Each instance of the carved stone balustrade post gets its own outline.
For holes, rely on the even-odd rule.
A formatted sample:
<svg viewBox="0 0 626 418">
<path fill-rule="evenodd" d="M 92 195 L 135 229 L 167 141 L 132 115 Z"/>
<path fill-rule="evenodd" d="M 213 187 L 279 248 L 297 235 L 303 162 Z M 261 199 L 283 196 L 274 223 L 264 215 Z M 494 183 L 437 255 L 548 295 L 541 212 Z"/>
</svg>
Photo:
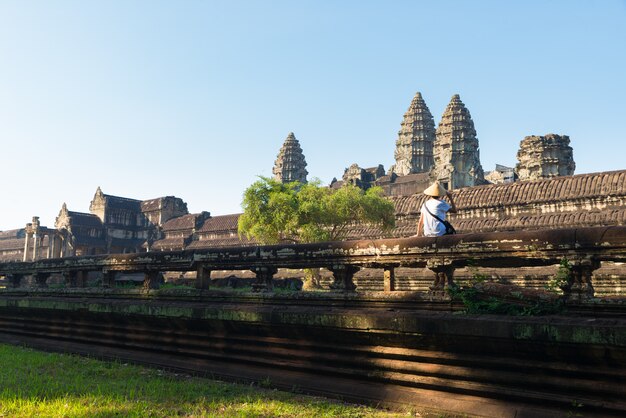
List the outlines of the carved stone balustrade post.
<svg viewBox="0 0 626 418">
<path fill-rule="evenodd" d="M 88 272 L 86 271 L 74 271 L 70 273 L 70 286 L 73 287 L 77 287 L 82 288 L 86 287 Z"/>
<path fill-rule="evenodd" d="M 79 280 L 79 275 L 83 272 L 73 271 L 65 271 L 61 274 L 63 275 L 66 287 L 70 287 L 71 288 L 75 287 L 79 287 L 79 282 L 82 282 L 82 280 Z"/>
<path fill-rule="evenodd" d="M 50 276 L 50 273 L 38 273 L 34 275 L 35 281 L 35 286 L 38 288 L 48 288 L 47 281 Z"/>
<path fill-rule="evenodd" d="M 21 274 L 14 274 L 12 275 L 8 276 L 9 282 L 12 288 L 20 288 L 23 277 L 23 275 Z"/>
<path fill-rule="evenodd" d="M 106 288 L 115 288 L 115 282 L 116 272 L 114 271 L 103 271 L 102 286 Z"/>
<path fill-rule="evenodd" d="M 144 272 L 144 276 L 143 287 L 144 290 L 159 289 L 161 285 L 162 285 L 164 281 L 163 277 L 158 270 L 156 271 L 148 271 Z"/>
<path fill-rule="evenodd" d="M 353 281 L 353 277 L 355 273 L 359 271 L 359 267 L 351 265 L 342 264 L 340 265 L 334 265 L 328 269 L 333 273 L 333 281 L 330 285 L 330 289 L 338 290 L 346 292 L 351 292 L 356 290 L 356 286 Z"/>
<path fill-rule="evenodd" d="M 387 292 L 395 291 L 396 284 L 395 279 L 395 270 L 393 266 L 387 266 L 389 267 L 384 267 L 384 291 Z"/>
<path fill-rule="evenodd" d="M 570 264 L 570 272 L 567 285 L 563 287 L 564 294 L 567 299 L 570 300 L 580 301 L 593 298 L 595 292 L 592 282 L 593 271 L 600 267 L 600 261 L 589 259 L 584 260 L 574 261 Z"/>
<path fill-rule="evenodd" d="M 273 291 L 273 284 L 272 280 L 274 275 L 277 271 L 277 268 L 273 267 L 256 267 L 251 270 L 256 274 L 257 279 L 257 283 L 253 283 L 253 292 L 269 292 Z"/>
<path fill-rule="evenodd" d="M 443 292 L 451 287 L 455 286 L 454 279 L 453 279 L 455 267 L 451 264 L 446 264 L 438 262 L 427 262 L 427 268 L 431 270 L 435 274 L 435 278 L 433 284 L 429 287 L 431 291 L 436 292 Z"/>
<path fill-rule="evenodd" d="M 209 289 L 210 285 L 211 277 L 211 270 L 202 264 L 197 265 L 197 273 L 196 278 L 195 287 L 199 289 Z"/>
</svg>

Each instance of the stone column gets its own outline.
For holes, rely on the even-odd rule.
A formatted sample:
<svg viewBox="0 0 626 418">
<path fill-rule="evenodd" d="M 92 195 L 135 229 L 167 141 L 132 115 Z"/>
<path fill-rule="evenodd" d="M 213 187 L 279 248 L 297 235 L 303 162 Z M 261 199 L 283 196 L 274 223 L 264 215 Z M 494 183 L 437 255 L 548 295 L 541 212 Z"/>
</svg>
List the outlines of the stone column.
<svg viewBox="0 0 626 418">
<path fill-rule="evenodd" d="M 31 234 L 27 232 L 25 235 L 25 240 L 23 258 L 23 262 L 25 262 L 29 260 L 28 253 L 29 255 L 29 243 Z"/>
<path fill-rule="evenodd" d="M 62 273 L 64 277 L 66 286 L 67 287 L 75 288 L 76 287 L 82 288 L 86 286 L 86 281 L 88 272 L 80 271 L 67 271 Z"/>
<path fill-rule="evenodd" d="M 106 288 L 115 288 L 115 281 L 116 271 L 103 271 L 102 286 Z"/>
<path fill-rule="evenodd" d="M 434 292 L 444 292 L 451 287 L 454 287 L 455 285 L 453 278 L 455 267 L 451 264 L 446 264 L 434 262 L 427 264 L 427 268 L 431 270 L 435 275 L 434 284 L 430 286 L 430 290 Z"/>
<path fill-rule="evenodd" d="M 353 277 L 355 273 L 359 271 L 359 267 L 351 265 L 346 264 L 334 265 L 328 269 L 333 273 L 333 281 L 330 285 L 330 289 L 338 290 L 346 292 L 352 292 L 356 290 L 356 286 L 353 281 Z"/>
<path fill-rule="evenodd" d="M 277 268 L 273 267 L 256 267 L 251 270 L 256 274 L 257 279 L 257 283 L 253 283 L 253 292 L 269 292 L 273 291 L 273 275 L 277 273 Z"/>
<path fill-rule="evenodd" d="M 195 287 L 199 289 L 209 289 L 210 285 L 211 277 L 210 279 L 211 274 L 211 270 L 206 267 L 206 266 L 202 264 L 198 264 L 197 269 L 197 273 L 196 278 Z"/>
<path fill-rule="evenodd" d="M 20 288 L 23 277 L 23 275 L 21 274 L 13 274 L 9 276 L 9 281 L 11 285 L 12 288 Z"/>
<path fill-rule="evenodd" d="M 40 238 L 36 231 L 33 235 L 33 244 L 32 261 L 36 261 L 39 254 L 39 244 Z"/>
<path fill-rule="evenodd" d="M 163 281 L 163 277 L 159 271 L 144 271 L 144 276 L 143 289 L 146 290 L 159 289 Z"/>
<path fill-rule="evenodd" d="M 570 266 L 569 273 L 568 282 L 563 288 L 564 295 L 566 299 L 574 301 L 582 301 L 588 299 L 593 298 L 595 291 L 592 282 L 593 271 L 600 267 L 600 262 L 592 259 L 573 261 Z"/>
<path fill-rule="evenodd" d="M 75 287 L 75 282 L 73 285 L 72 280 L 72 274 L 74 273 L 67 271 L 63 271 L 62 274 L 64 281 L 65 287 Z"/>
<path fill-rule="evenodd" d="M 395 291 L 395 269 L 392 265 L 391 267 L 384 267 L 384 291 L 387 292 Z"/>
<path fill-rule="evenodd" d="M 38 288 L 46 288 L 48 287 L 47 283 L 47 279 L 50 277 L 50 273 L 38 273 L 34 275 L 35 281 L 35 286 Z"/>
<path fill-rule="evenodd" d="M 49 234 L 49 238 L 48 257 L 46 258 L 55 258 L 56 242 L 56 235 L 54 234 Z"/>
</svg>

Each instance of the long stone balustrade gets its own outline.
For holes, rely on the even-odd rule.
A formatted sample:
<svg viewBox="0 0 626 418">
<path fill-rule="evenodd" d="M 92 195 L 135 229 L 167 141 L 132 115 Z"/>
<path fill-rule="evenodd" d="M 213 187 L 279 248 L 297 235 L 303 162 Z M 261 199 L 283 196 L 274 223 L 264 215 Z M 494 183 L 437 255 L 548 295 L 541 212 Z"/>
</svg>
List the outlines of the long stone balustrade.
<svg viewBox="0 0 626 418">
<path fill-rule="evenodd" d="M 32 262 L 14 262 L 0 264 L 0 272 L 13 287 L 20 287 L 22 278 L 28 275 L 33 276 L 38 286 L 44 287 L 51 274 L 63 274 L 69 287 L 84 285 L 88 272 L 102 272 L 103 286 L 112 286 L 117 272 L 141 272 L 145 274 L 144 288 L 159 288 L 159 271 L 197 271 L 196 288 L 208 288 L 212 270 L 252 270 L 258 279 L 257 290 L 271 290 L 273 276 L 279 268 L 328 268 L 333 274 L 332 289 L 353 292 L 356 287 L 352 279 L 355 272 L 362 268 L 371 267 L 384 269 L 383 279 L 386 292 L 394 290 L 394 269 L 398 267 L 416 267 L 429 269 L 433 274 L 432 291 L 441 291 L 454 283 L 454 269 L 469 266 L 511 268 L 552 265 L 566 259 L 571 267 L 570 284 L 565 291 L 584 297 L 593 295 L 592 273 L 605 261 L 626 262 L 626 226 L 612 226 L 517 232 L 477 233 L 438 237 L 412 237 L 408 238 L 240 247 L 227 247 L 167 252 L 156 252 L 45 259 Z"/>
<path fill-rule="evenodd" d="M 0 290 L 0 342 L 144 364 L 243 382 L 271 381 L 273 387 L 396 408 L 423 408 L 441 416 L 538 417 L 623 417 L 626 413 L 626 319 L 623 298 L 610 299 L 594 298 L 593 272 L 602 264 L 626 262 L 626 226 L 614 226 L 520 232 L 468 234 L 442 237 L 330 242 L 311 244 L 213 248 L 187 251 L 75 257 L 0 264 L 0 274 L 13 289 Z M 513 316 L 462 312 L 461 302 L 447 295 L 444 288 L 453 284 L 455 269 L 471 266 L 517 269 L 524 267 L 554 265 L 567 258 L 570 268 L 564 310 L 554 314 Z M 323 267 L 333 272 L 335 292 L 270 292 L 276 270 Z M 221 270 L 251 271 L 257 276 L 256 293 L 206 289 Z M 396 271 L 418 268 L 432 274 L 432 289 L 422 292 L 394 292 Z M 144 273 L 144 289 L 113 288 L 83 288 L 88 273 L 102 278 L 102 285 L 111 287 L 118 273 Z M 159 271 L 195 272 L 197 289 L 177 288 L 159 289 Z M 369 268 L 376 269 L 388 292 L 355 292 L 354 272 Z M 65 289 L 45 288 L 51 275 L 67 278 Z M 26 275 L 37 288 L 26 289 Z M 516 288 L 517 294 L 533 292 Z"/>
</svg>

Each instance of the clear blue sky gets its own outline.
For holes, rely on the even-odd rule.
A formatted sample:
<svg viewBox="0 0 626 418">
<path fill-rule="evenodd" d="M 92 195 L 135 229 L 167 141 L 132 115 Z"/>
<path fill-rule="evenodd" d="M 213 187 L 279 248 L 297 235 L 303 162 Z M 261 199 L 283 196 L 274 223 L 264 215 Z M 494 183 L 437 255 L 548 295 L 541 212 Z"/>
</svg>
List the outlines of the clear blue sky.
<svg viewBox="0 0 626 418">
<path fill-rule="evenodd" d="M 171 194 L 185 199 L 191 212 L 208 211 L 215 215 L 239 212 L 242 192 L 259 175 L 269 176 L 279 148 L 290 131 L 294 132 L 305 153 L 310 175 L 327 183 L 354 162 L 362 166 L 391 165 L 401 119 L 416 91 L 421 91 L 437 123 L 452 95 L 458 93 L 472 114 L 480 143 L 482 165 L 487 172 L 497 163 L 514 166 L 520 141 L 525 135 L 564 134 L 571 138 L 578 173 L 626 169 L 626 1 L 602 1 L 324 1 L 58 1 L 0 0 L 0 200 L 0 230 L 20 228 L 35 214 L 50 228 L 64 201 L 70 210 L 86 212 L 98 185 L 106 193 L 145 200 Z"/>
</svg>

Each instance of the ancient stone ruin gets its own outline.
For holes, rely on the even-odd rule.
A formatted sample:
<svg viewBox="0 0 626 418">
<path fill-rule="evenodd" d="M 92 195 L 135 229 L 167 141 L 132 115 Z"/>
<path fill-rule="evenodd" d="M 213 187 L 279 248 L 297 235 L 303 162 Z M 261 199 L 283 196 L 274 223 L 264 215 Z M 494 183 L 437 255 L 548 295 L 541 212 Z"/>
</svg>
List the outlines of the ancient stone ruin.
<svg viewBox="0 0 626 418">
<path fill-rule="evenodd" d="M 432 180 L 438 180 L 448 189 L 452 189 L 483 184 L 485 179 L 479 156 L 479 146 L 473 122 L 469 112 L 461 100 L 459 95 L 455 94 L 448 105 L 436 130 L 436 139 L 434 151 L 434 166 L 431 176 Z"/>
<path fill-rule="evenodd" d="M 564 135 L 548 134 L 544 136 L 528 136 L 523 139 L 520 144 L 520 148 L 517 154 L 518 163 L 516 168 L 517 174 L 520 180 L 531 180 L 561 176 L 573 175 L 576 166 L 573 157 L 573 151 L 571 146 L 569 137 Z"/>
<path fill-rule="evenodd" d="M 305 168 L 307 164 L 300 145 L 293 132 L 290 132 L 280 150 L 274 165 L 273 172 L 275 179 L 284 183 L 298 181 L 306 184 L 308 172 Z"/>
<path fill-rule="evenodd" d="M 396 162 L 391 171 L 399 175 L 404 175 L 415 173 L 429 172 L 433 165 L 433 147 L 435 140 L 435 124 L 431 113 L 422 97 L 421 93 L 417 92 L 404 116 L 398 136 L 394 157 Z"/>
<path fill-rule="evenodd" d="M 390 235 L 394 237 L 413 236 L 423 198 L 423 190 L 434 180 L 439 180 L 449 189 L 454 190 L 458 213 L 450 219 L 460 233 L 530 230 L 548 228 L 619 225 L 626 225 L 626 170 L 607 173 L 594 173 L 572 176 L 575 166 L 568 137 L 551 134 L 544 136 L 528 136 L 521 143 L 517 171 L 522 182 L 517 181 L 513 168 L 498 165 L 490 177 L 493 184 L 487 185 L 480 162 L 478 141 L 471 115 L 457 94 L 453 96 L 435 132 L 433 119 L 419 91 L 414 97 L 403 119 L 396 143 L 396 165 L 386 174 L 383 165 L 365 168 L 353 163 L 338 181 L 334 180 L 330 187 L 337 188 L 348 182 L 364 189 L 379 185 L 395 205 L 396 227 Z M 24 228 L 0 232 L 0 261 L 21 261 L 71 256 L 210 248 L 218 246 L 255 245 L 237 233 L 238 214 L 213 216 L 208 212 L 189 214 L 186 203 L 178 197 L 166 196 L 143 201 L 105 194 L 98 187 L 89 207 L 91 213 L 73 212 L 63 205 L 53 228 L 42 227 L 36 217 Z M 278 154 L 273 171 L 275 178 L 281 182 L 307 181 L 306 161 L 299 143 L 294 134 L 290 132 Z M 382 232 L 374 228 L 364 228 L 356 225 L 349 235 L 351 239 L 382 237 Z"/>
</svg>

